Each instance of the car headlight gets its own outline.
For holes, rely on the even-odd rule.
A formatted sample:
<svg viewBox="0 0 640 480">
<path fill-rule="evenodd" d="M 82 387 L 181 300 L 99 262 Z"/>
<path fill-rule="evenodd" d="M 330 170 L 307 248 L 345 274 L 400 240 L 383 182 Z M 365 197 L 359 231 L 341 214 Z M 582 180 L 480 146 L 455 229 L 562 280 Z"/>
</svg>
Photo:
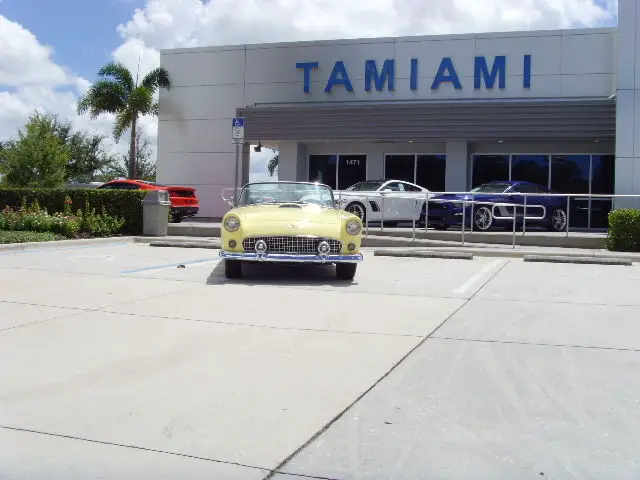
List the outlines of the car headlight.
<svg viewBox="0 0 640 480">
<path fill-rule="evenodd" d="M 230 216 L 225 219 L 224 223 L 224 227 L 227 231 L 232 232 L 237 231 L 240 226 L 240 221 L 237 217 L 233 216 Z"/>
<path fill-rule="evenodd" d="M 346 225 L 346 230 L 348 234 L 353 235 L 357 235 L 361 230 L 361 225 L 359 221 L 354 220 L 350 220 Z"/>
</svg>

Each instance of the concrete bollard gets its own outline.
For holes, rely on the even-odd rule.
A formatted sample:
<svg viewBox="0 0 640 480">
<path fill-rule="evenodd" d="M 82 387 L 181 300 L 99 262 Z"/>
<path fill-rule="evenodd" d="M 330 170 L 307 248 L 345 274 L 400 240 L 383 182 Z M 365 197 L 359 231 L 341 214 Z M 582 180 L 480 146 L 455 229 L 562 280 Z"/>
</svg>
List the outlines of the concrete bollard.
<svg viewBox="0 0 640 480">
<path fill-rule="evenodd" d="M 169 215 L 171 204 L 168 191 L 164 190 L 152 190 L 147 193 L 142 202 L 143 206 L 143 235 L 148 236 L 167 236 L 168 231 Z"/>
</svg>

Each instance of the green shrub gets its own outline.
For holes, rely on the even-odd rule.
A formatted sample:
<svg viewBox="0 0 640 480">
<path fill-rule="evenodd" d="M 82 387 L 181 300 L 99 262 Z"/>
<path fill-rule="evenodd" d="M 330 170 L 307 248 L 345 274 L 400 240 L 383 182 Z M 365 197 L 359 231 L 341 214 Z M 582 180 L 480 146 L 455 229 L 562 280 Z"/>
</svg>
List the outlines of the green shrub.
<svg viewBox="0 0 640 480">
<path fill-rule="evenodd" d="M 71 211 L 76 212 L 80 210 L 84 211 L 89 205 L 97 211 L 113 217 L 124 219 L 123 233 L 135 235 L 142 233 L 142 200 L 147 192 L 136 190 L 106 190 L 75 188 L 38 189 L 20 188 L 0 188 L 0 210 L 6 207 L 18 208 L 25 202 L 29 205 L 37 205 L 51 213 L 64 213 L 68 216 Z"/>
<path fill-rule="evenodd" d="M 78 212 L 77 216 L 81 219 L 79 225 L 80 231 L 89 233 L 94 236 L 98 236 L 102 237 L 107 236 L 111 236 L 121 231 L 125 225 L 125 219 L 120 217 L 109 215 L 106 211 L 105 207 L 103 206 L 101 214 L 96 214 L 95 209 L 86 204 L 85 209 Z"/>
<path fill-rule="evenodd" d="M 6 231 L 0 230 L 0 244 L 24 243 L 29 242 L 43 242 L 60 240 L 64 238 L 60 235 L 48 232 L 36 232 L 14 231 Z"/>
<path fill-rule="evenodd" d="M 607 247 L 609 250 L 622 251 L 640 251 L 640 210 L 623 208 L 610 212 L 608 217 L 609 223 L 607 242 Z"/>
<path fill-rule="evenodd" d="M 97 215 L 95 209 L 88 202 L 83 210 L 78 210 L 74 216 L 70 212 L 71 204 L 68 198 L 65 204 L 64 212 L 52 214 L 39 207 L 38 202 L 28 205 L 23 197 L 19 209 L 12 209 L 6 206 L 0 214 L 0 230 L 13 231 L 47 232 L 62 235 L 66 237 L 75 237 L 81 234 L 87 234 L 93 236 L 111 236 L 120 232 L 126 224 L 124 218 L 107 214 L 104 205 L 101 213 Z"/>
</svg>

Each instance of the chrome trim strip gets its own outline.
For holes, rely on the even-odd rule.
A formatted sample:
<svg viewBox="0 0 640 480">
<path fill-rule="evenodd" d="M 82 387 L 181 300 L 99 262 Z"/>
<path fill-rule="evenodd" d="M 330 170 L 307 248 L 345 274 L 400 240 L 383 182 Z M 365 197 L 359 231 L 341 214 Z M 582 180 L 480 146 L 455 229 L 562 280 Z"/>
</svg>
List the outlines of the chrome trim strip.
<svg viewBox="0 0 640 480">
<path fill-rule="evenodd" d="M 362 262 L 363 258 L 362 254 L 344 255 L 328 255 L 324 256 L 318 255 L 302 255 L 280 254 L 260 254 L 248 252 L 243 253 L 229 252 L 220 249 L 219 256 L 224 259 L 234 259 L 247 261 L 270 262 L 285 262 L 308 263 L 355 263 Z"/>
</svg>

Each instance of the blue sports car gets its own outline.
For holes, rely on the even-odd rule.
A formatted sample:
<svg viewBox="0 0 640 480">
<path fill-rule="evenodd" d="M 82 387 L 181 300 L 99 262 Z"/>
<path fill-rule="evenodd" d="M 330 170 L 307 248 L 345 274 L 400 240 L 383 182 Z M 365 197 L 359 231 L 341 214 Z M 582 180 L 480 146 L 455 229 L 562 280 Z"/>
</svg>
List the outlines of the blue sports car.
<svg viewBox="0 0 640 480">
<path fill-rule="evenodd" d="M 547 194 L 554 193 L 545 187 L 534 183 L 522 181 L 494 181 L 477 186 L 467 193 L 463 194 L 448 194 L 438 195 L 429 200 L 428 211 L 428 225 L 441 230 L 445 230 L 452 226 L 458 226 L 462 224 L 463 208 L 465 209 L 465 226 L 469 226 L 473 220 L 473 230 L 486 231 L 497 225 L 511 231 L 513 224 L 513 206 L 493 206 L 498 203 L 516 204 L 516 225 L 522 225 L 524 210 L 525 196 L 520 194 Z M 567 226 L 567 196 L 527 196 L 526 225 L 540 226 L 552 231 L 564 231 Z M 423 207 L 420 223 L 424 224 L 427 207 Z M 475 202 L 465 206 L 463 201 Z"/>
</svg>

